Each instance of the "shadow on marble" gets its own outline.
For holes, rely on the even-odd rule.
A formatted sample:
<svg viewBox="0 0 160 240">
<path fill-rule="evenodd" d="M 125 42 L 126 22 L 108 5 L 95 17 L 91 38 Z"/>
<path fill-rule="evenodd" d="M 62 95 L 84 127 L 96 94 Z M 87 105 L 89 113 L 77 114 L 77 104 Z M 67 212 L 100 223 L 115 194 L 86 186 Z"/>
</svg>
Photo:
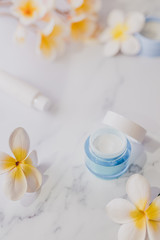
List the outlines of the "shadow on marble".
<svg viewBox="0 0 160 240">
<path fill-rule="evenodd" d="M 144 146 L 138 143 L 134 142 L 132 142 L 131 145 L 132 151 L 130 159 L 130 165 L 127 171 L 124 176 L 127 177 L 131 176 L 133 174 L 137 173 L 141 173 L 143 168 L 144 167 L 147 160 L 147 158 Z"/>
<path fill-rule="evenodd" d="M 47 113 L 50 115 L 54 115 L 58 113 L 59 111 L 59 105 L 58 101 L 54 100 L 50 100 L 52 101 L 51 104 L 51 105 Z"/>
<path fill-rule="evenodd" d="M 153 138 L 149 136 L 146 136 L 143 143 L 144 147 L 145 148 L 147 152 L 153 153 L 160 148 L 160 142 Z"/>
<path fill-rule="evenodd" d="M 144 140 L 143 144 L 135 143 L 137 142 L 132 142 L 132 152 L 130 160 L 130 165 L 125 175 L 126 176 L 128 177 L 132 175 L 133 174 L 138 173 L 142 173 L 144 167 L 147 160 L 147 155 L 146 157 L 147 152 L 153 153 L 157 151 L 160 147 L 160 142 L 152 137 L 150 136 L 146 136 Z"/>
<path fill-rule="evenodd" d="M 26 193 L 24 197 L 22 198 L 20 202 L 23 205 L 21 206 L 27 207 L 33 204 L 36 199 L 37 199 L 41 192 L 41 190 L 43 186 L 47 181 L 48 180 L 48 176 L 46 175 L 45 174 L 46 171 L 50 168 L 51 164 L 47 163 L 43 164 L 42 164 L 37 167 L 40 172 L 41 172 L 42 176 L 42 187 L 39 189 L 40 190 L 34 193 Z"/>
<path fill-rule="evenodd" d="M 151 203 L 157 196 L 158 198 L 158 196 L 160 193 L 160 188 L 156 187 L 151 187 Z"/>
</svg>

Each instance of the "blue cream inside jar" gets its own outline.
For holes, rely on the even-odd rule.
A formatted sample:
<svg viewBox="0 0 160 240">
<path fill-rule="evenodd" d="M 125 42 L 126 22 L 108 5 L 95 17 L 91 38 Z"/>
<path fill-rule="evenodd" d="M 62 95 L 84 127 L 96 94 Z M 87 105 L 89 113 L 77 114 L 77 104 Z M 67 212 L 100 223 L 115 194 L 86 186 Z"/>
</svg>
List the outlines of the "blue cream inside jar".
<svg viewBox="0 0 160 240">
<path fill-rule="evenodd" d="M 114 128 L 106 127 L 107 128 L 100 129 L 96 131 L 88 137 L 88 138 L 85 143 L 85 155 L 86 153 L 85 162 L 87 167 L 92 173 L 98 177 L 105 179 L 113 179 L 118 177 L 124 173 L 127 169 L 129 166 L 129 160 L 131 152 L 131 145 L 129 141 L 124 134 Z"/>
</svg>

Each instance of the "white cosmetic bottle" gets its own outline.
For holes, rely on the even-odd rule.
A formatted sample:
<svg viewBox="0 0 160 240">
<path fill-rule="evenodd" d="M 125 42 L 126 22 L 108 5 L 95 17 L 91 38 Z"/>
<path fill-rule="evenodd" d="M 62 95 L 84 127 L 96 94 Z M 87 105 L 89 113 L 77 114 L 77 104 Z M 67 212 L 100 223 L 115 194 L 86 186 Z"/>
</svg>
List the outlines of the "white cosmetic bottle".
<svg viewBox="0 0 160 240">
<path fill-rule="evenodd" d="M 26 82 L 11 76 L 8 73 L 0 71 L 0 90 L 1 90 L 7 94 L 8 94 L 14 97 L 21 102 L 30 107 L 32 107 L 38 110 L 42 111 L 46 111 L 51 107 L 51 103 L 50 99 L 45 96 L 35 87 Z"/>
</svg>

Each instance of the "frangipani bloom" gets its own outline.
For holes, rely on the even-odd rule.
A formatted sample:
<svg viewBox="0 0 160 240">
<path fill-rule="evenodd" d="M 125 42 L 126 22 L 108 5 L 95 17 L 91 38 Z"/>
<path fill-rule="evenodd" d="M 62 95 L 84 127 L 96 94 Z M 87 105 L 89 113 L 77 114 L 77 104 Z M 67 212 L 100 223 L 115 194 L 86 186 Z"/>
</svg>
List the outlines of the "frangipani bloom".
<svg viewBox="0 0 160 240">
<path fill-rule="evenodd" d="M 119 230 L 118 236 L 118 240 L 145 240 L 147 233 L 149 240 L 160 240 L 160 197 L 155 198 L 153 202 L 150 205 L 150 188 L 149 184 L 145 178 L 142 175 L 136 174 L 130 177 L 127 183 L 126 188 L 127 193 L 129 198 L 132 201 L 130 202 L 124 199 L 115 199 L 110 202 L 106 207 L 107 213 L 113 221 L 122 225 Z"/>
<path fill-rule="evenodd" d="M 54 0 L 14 0 L 13 2 L 12 13 L 19 19 L 22 24 L 27 25 L 28 25 L 35 22 L 35 21 L 40 19 L 44 17 L 47 13 L 48 12 L 52 9 L 54 4 Z"/>
<path fill-rule="evenodd" d="M 38 44 L 37 49 L 38 53 L 42 55 L 47 58 L 51 59 L 55 59 L 56 58 L 58 54 L 60 54 L 64 51 L 65 47 L 65 34 L 66 30 L 64 28 L 63 24 L 59 22 L 58 22 L 53 25 L 52 29 L 46 29 L 38 34 Z M 52 31 L 49 31 L 47 30 L 51 30 Z"/>
<path fill-rule="evenodd" d="M 86 14 L 92 14 L 96 13 L 100 10 L 101 4 L 101 0 L 68 0 L 71 5 L 71 8 L 75 11 L 76 15 L 84 14 L 88 15 Z"/>
<path fill-rule="evenodd" d="M 40 172 L 33 165 L 37 160 L 37 156 L 35 151 L 32 151 L 28 156 L 29 147 L 30 143 L 28 135 L 24 129 L 22 128 L 18 128 L 14 130 L 14 131 L 11 135 L 9 140 L 9 144 L 12 151 L 14 155 L 14 157 L 12 157 L 5 153 L 1 152 L 0 155 L 0 174 L 5 173 L 7 173 L 6 176 L 4 188 L 5 194 L 12 200 L 18 200 L 27 192 L 33 192 L 37 191 L 40 187 L 42 182 L 42 177 Z"/>
<path fill-rule="evenodd" d="M 134 34 L 139 32 L 141 31 L 143 27 L 145 22 L 145 18 L 143 14 L 136 12 L 131 13 L 125 17 L 122 11 L 118 10 L 113 10 L 109 15 L 107 20 L 108 26 L 103 32 L 100 37 L 100 41 L 105 44 L 105 54 L 108 56 L 112 56 L 116 55 L 119 51 L 126 55 L 135 55 L 139 52 L 141 47 L 139 42 L 134 35 Z"/>
<path fill-rule="evenodd" d="M 84 42 L 91 38 L 95 31 L 97 26 L 95 17 L 88 17 L 78 16 L 80 17 L 76 17 L 71 20 L 70 26 L 71 38 L 76 41 L 80 41 Z"/>
</svg>

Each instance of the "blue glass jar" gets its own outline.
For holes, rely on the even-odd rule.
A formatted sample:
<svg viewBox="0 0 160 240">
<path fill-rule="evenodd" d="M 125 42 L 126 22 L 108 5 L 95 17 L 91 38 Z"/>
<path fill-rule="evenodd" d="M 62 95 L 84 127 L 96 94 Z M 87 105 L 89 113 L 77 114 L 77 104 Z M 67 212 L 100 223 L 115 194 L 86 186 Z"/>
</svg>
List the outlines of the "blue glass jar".
<svg viewBox="0 0 160 240">
<path fill-rule="evenodd" d="M 146 134 L 146 130 L 142 127 L 136 123 L 112 111 L 108 111 L 103 119 L 103 123 L 105 127 L 97 130 L 90 135 L 87 139 L 84 146 L 85 152 L 85 162 L 88 169 L 95 175 L 103 179 L 112 179 L 117 178 L 123 174 L 128 168 L 130 164 L 131 160 L 131 142 L 133 141 L 139 144 L 143 142 Z"/>
<path fill-rule="evenodd" d="M 88 137 L 85 143 L 85 162 L 88 169 L 95 175 L 103 179 L 112 179 L 116 178 L 120 176 L 126 171 L 129 166 L 129 162 L 131 151 L 131 145 L 129 141 L 124 134 L 117 130 L 113 128 L 109 127 L 106 127 L 102 129 L 99 129 L 92 134 Z M 107 143 L 107 145 L 111 146 L 111 149 L 108 149 L 107 152 L 101 151 L 98 146 L 96 142 L 98 138 L 99 138 L 102 137 L 102 142 L 104 139 L 104 137 L 108 138 Z"/>
<path fill-rule="evenodd" d="M 140 55 L 150 57 L 159 57 L 160 55 L 160 39 L 156 39 L 148 37 L 143 34 L 143 29 L 142 32 L 136 34 L 137 39 L 140 41 L 141 46 L 141 50 L 139 54 Z M 147 17 L 146 20 L 146 24 L 149 23 L 158 23 L 160 27 L 160 18 L 156 17 Z M 155 29 L 156 32 L 159 32 L 159 28 Z M 150 27 L 152 31 L 154 30 Z"/>
</svg>

